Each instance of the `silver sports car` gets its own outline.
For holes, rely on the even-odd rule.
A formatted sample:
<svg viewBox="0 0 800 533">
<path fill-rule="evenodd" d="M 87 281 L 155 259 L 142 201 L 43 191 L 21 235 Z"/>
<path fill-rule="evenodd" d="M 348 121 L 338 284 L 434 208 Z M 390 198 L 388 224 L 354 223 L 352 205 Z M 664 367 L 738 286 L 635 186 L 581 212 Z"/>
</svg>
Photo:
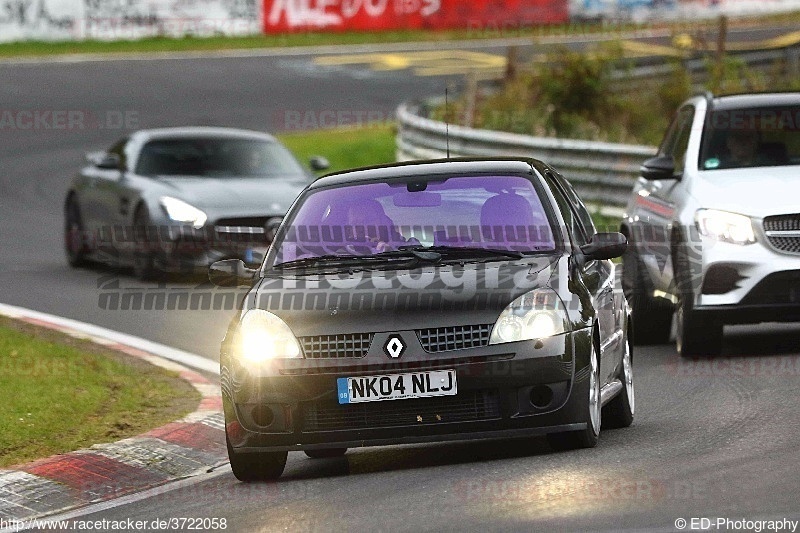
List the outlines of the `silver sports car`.
<svg viewBox="0 0 800 533">
<path fill-rule="evenodd" d="M 313 178 L 284 146 L 269 134 L 229 128 L 186 127 L 142 130 L 121 139 L 106 152 L 87 154 L 88 164 L 73 180 L 65 199 L 65 246 L 70 266 L 80 266 L 89 260 L 134 267 L 135 275 L 142 279 L 153 278 L 163 272 L 191 272 L 220 259 L 237 258 L 249 263 L 259 263 L 281 219 L 294 199 Z M 310 162 L 311 170 L 324 170 L 328 165 L 323 157 L 313 157 Z"/>
</svg>

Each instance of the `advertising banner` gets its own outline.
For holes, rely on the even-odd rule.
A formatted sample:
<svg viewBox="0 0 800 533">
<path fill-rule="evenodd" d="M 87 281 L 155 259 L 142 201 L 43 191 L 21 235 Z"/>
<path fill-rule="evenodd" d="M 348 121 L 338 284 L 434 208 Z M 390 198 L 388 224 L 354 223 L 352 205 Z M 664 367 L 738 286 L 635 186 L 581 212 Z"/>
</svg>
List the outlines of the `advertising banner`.
<svg viewBox="0 0 800 533">
<path fill-rule="evenodd" d="M 264 0 L 263 16 L 265 34 L 315 30 L 340 31 L 387 30 L 402 29 L 445 29 L 454 28 L 483 29 L 497 29 L 565 22 L 569 19 L 567 0 L 475 0 L 468 2 L 461 0 Z"/>
</svg>

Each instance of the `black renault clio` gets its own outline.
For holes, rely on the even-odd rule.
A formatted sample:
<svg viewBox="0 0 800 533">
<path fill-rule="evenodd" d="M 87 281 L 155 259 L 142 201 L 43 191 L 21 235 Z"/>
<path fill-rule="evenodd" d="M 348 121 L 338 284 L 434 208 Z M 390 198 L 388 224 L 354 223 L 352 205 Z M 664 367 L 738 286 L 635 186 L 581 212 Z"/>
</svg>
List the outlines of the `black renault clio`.
<svg viewBox="0 0 800 533">
<path fill-rule="evenodd" d="M 227 443 L 232 470 L 239 480 L 274 479 L 282 474 L 289 450 L 304 451 L 310 458 L 342 455 L 351 447 L 454 440 L 499 439 L 545 435 L 553 447 L 593 447 L 602 427 L 631 425 L 634 409 L 630 315 L 624 296 L 615 287 L 614 265 L 609 259 L 623 254 L 627 240 L 619 233 L 597 233 L 588 212 L 568 182 L 549 166 L 532 159 L 452 159 L 380 166 L 327 175 L 307 187 L 290 208 L 259 271 L 247 270 L 241 262 L 230 260 L 213 264 L 209 275 L 217 285 L 252 285 L 221 346 L 220 365 Z"/>
</svg>

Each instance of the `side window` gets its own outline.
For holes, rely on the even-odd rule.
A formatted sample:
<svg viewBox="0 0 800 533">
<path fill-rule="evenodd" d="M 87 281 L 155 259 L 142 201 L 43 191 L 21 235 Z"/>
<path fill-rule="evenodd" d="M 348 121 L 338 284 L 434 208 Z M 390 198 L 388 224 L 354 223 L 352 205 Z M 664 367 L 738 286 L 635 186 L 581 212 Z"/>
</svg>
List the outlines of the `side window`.
<svg viewBox="0 0 800 533">
<path fill-rule="evenodd" d="M 561 187 L 557 185 L 557 179 L 553 174 L 549 174 L 551 179 L 545 179 L 557 203 L 565 222 L 568 234 L 574 245 L 579 246 L 587 242 L 587 237 L 571 205 L 571 202 Z"/>
<path fill-rule="evenodd" d="M 658 156 L 672 156 L 675 163 L 676 173 L 682 173 L 686 158 L 686 154 L 692 126 L 695 110 L 694 106 L 685 106 L 678 111 L 659 149 Z"/>
<path fill-rule="evenodd" d="M 576 226 L 579 226 L 579 230 L 575 235 L 581 242 L 577 244 L 585 244 L 591 236 L 597 233 L 590 213 L 570 183 L 562 176 L 558 172 L 553 172 L 552 176 L 568 202 L 571 210 L 576 218 Z"/>
</svg>

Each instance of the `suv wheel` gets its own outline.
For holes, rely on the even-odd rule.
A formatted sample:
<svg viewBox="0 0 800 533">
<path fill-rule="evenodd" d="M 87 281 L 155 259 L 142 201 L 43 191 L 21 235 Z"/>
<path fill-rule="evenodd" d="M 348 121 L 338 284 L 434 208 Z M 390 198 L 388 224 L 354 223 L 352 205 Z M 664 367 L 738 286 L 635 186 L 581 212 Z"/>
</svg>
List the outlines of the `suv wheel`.
<svg viewBox="0 0 800 533">
<path fill-rule="evenodd" d="M 631 242 L 622 258 L 623 267 L 622 276 L 622 283 L 623 291 L 630 305 L 634 324 L 633 340 L 636 345 L 664 344 L 669 341 L 673 312 L 673 305 L 666 300 L 649 296 L 652 292 L 651 285 L 645 276 L 645 271 L 635 247 Z"/>
<path fill-rule="evenodd" d="M 692 277 L 690 260 L 685 244 L 680 244 L 673 250 L 675 279 L 677 285 L 678 299 L 675 316 L 676 320 L 676 345 L 678 353 L 683 357 L 713 356 L 721 354 L 723 325 L 720 321 L 712 319 L 703 319 L 693 310 L 694 294 L 692 287 Z"/>
</svg>

